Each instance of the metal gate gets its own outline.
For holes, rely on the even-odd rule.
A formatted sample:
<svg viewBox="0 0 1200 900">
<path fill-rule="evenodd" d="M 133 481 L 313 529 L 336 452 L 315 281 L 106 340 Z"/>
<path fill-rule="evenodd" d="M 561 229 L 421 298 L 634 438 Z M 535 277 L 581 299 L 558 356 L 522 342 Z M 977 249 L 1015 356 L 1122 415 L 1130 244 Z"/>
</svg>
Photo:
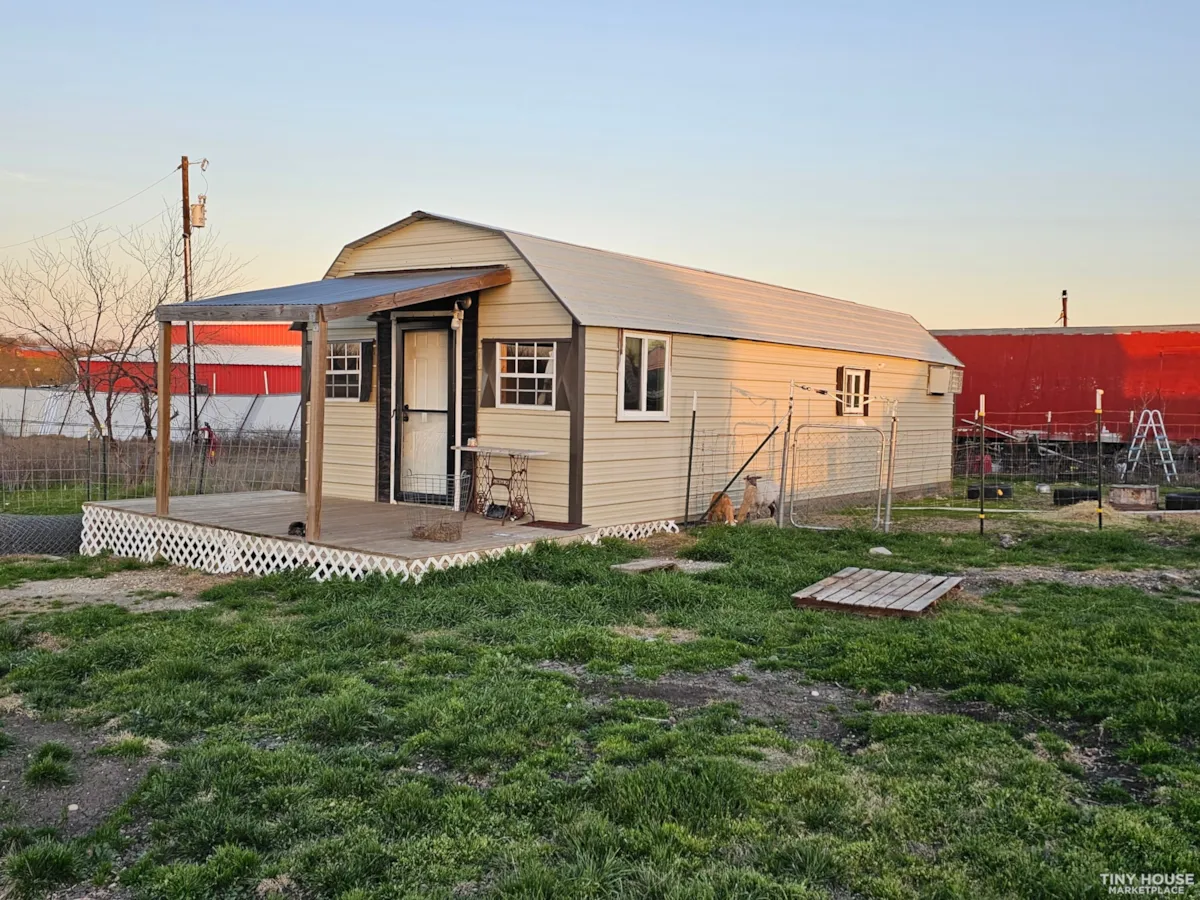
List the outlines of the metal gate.
<svg viewBox="0 0 1200 900">
<path fill-rule="evenodd" d="M 886 438 L 881 428 L 865 425 L 840 425 L 806 424 L 796 428 L 792 439 L 786 501 L 789 522 L 796 527 L 831 528 L 869 524 L 873 529 L 883 526 L 886 462 L 885 458 Z"/>
</svg>

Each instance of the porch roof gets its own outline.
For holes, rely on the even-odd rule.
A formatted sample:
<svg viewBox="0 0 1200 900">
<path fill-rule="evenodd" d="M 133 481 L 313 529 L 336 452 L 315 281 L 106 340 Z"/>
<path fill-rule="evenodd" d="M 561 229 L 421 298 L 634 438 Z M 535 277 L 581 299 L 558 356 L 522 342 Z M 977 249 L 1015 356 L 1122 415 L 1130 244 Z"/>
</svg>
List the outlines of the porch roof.
<svg viewBox="0 0 1200 900">
<path fill-rule="evenodd" d="M 513 275 L 505 265 L 465 268 L 429 269 L 373 275 L 355 275 L 196 300 L 189 303 L 160 305 L 156 311 L 157 321 L 311 321 L 368 315 L 375 312 L 464 294 L 509 283 Z"/>
</svg>

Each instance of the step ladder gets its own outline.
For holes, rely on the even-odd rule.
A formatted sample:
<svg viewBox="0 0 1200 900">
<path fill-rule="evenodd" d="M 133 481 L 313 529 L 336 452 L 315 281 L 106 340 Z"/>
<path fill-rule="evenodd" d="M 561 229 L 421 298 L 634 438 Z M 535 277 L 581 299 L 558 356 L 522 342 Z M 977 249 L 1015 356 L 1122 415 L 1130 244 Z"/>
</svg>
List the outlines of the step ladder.
<svg viewBox="0 0 1200 900">
<path fill-rule="evenodd" d="M 1166 434 L 1164 421 L 1160 409 L 1144 409 L 1140 414 L 1129 450 L 1127 463 L 1122 480 L 1127 480 L 1136 470 L 1148 438 L 1152 439 L 1160 459 L 1166 482 L 1170 483 L 1177 480 L 1177 469 L 1169 441 Z"/>
</svg>

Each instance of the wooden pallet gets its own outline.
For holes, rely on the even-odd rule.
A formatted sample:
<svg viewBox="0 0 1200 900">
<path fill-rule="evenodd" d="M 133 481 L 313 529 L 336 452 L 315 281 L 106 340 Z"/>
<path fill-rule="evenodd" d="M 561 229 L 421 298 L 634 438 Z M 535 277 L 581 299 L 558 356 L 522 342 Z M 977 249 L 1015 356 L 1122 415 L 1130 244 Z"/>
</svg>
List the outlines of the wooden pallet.
<svg viewBox="0 0 1200 900">
<path fill-rule="evenodd" d="M 959 577 L 897 572 L 848 567 L 792 595 L 793 605 L 798 608 L 834 609 L 872 615 L 916 616 L 926 611 L 961 582 Z"/>
</svg>

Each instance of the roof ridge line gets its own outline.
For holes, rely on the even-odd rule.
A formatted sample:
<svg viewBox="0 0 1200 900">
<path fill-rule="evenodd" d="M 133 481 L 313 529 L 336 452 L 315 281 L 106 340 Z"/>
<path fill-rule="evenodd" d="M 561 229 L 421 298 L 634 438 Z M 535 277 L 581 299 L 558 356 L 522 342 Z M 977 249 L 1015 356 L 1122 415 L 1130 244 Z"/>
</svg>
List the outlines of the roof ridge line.
<svg viewBox="0 0 1200 900">
<path fill-rule="evenodd" d="M 917 321 L 911 313 L 880 307 L 865 303 L 813 292 L 789 286 L 703 268 L 665 261 L 623 252 L 543 236 L 523 231 L 495 226 L 423 210 L 416 210 L 408 218 L 421 217 L 438 219 L 487 230 L 510 237 L 524 237 L 597 253 L 619 257 L 671 269 L 698 273 L 770 288 L 786 290 L 816 299 L 848 304 L 877 311 L 881 310 L 910 318 Z"/>
</svg>

